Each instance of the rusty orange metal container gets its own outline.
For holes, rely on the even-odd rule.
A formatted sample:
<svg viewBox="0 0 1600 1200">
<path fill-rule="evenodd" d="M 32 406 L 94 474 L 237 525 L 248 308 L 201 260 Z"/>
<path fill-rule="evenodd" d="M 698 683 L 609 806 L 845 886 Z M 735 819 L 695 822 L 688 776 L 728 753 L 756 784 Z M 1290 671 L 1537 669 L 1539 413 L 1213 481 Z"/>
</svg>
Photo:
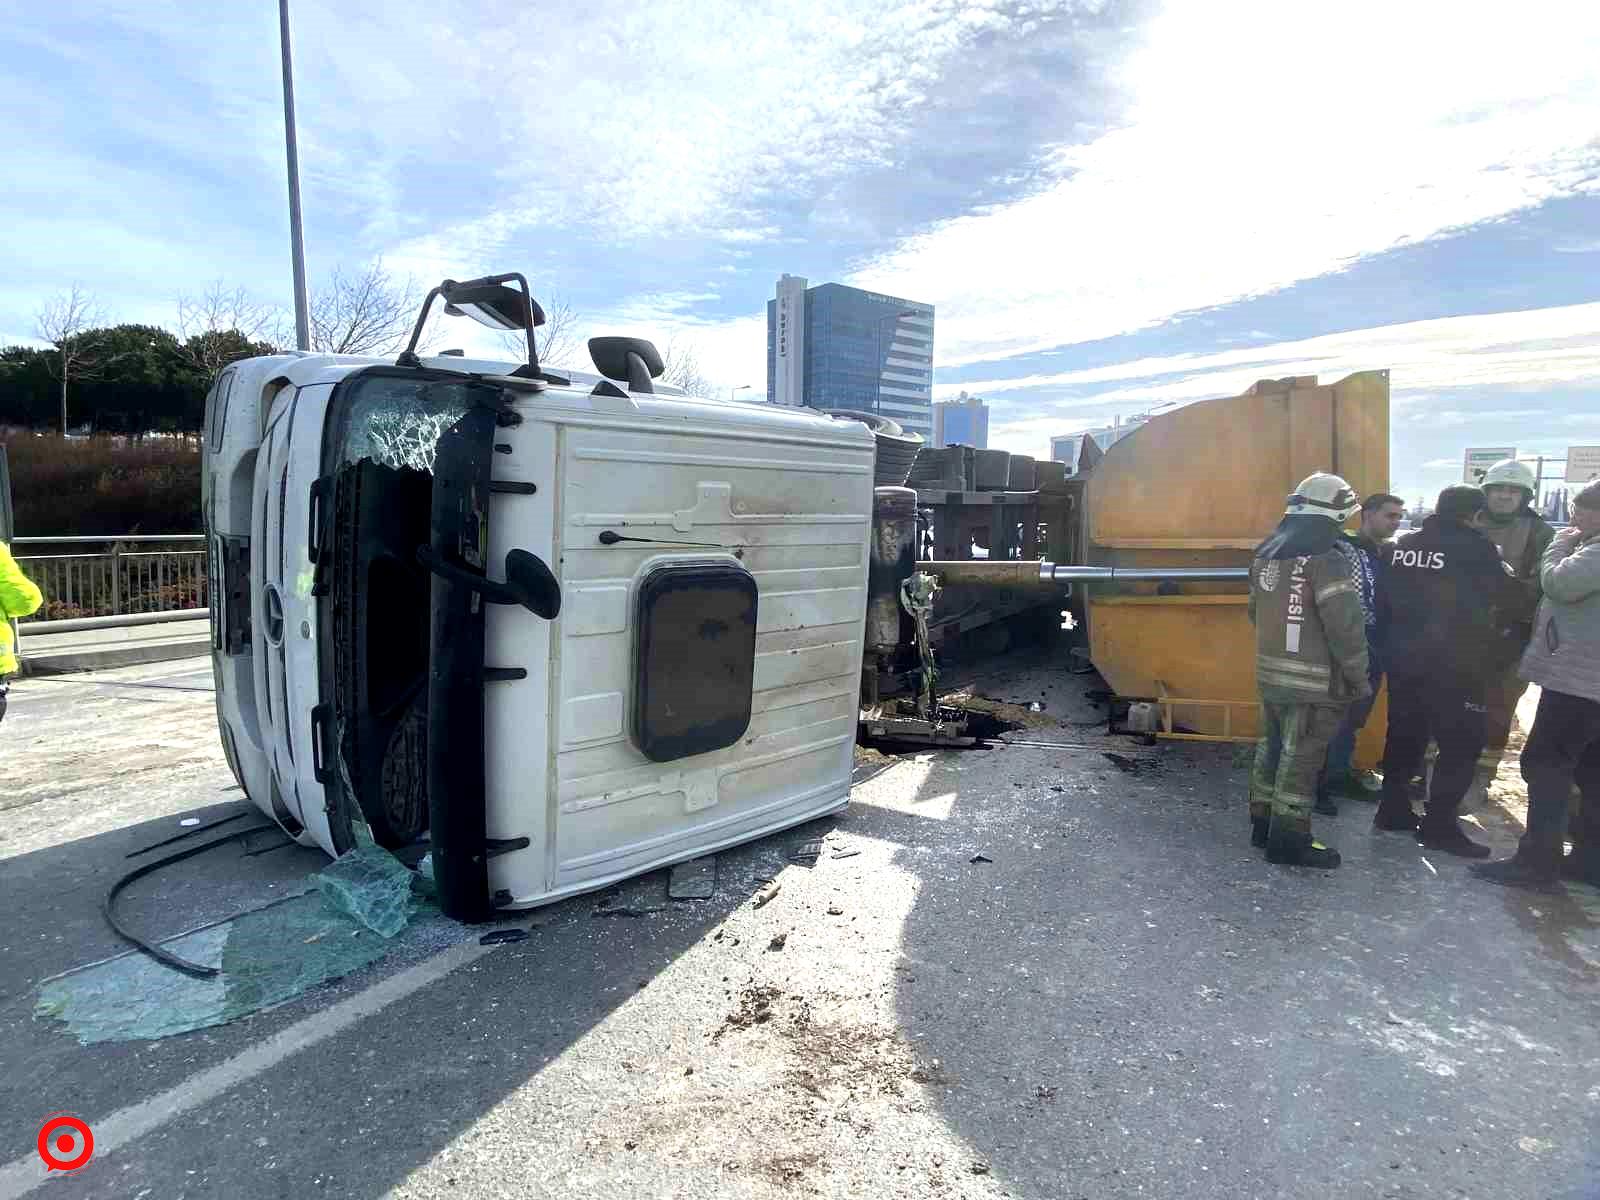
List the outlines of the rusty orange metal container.
<svg viewBox="0 0 1600 1200">
<path fill-rule="evenodd" d="M 1320 470 L 1342 475 L 1360 495 L 1389 490 L 1389 373 L 1383 370 L 1358 373 L 1327 385 L 1309 376 L 1257 383 L 1240 396 L 1197 403 L 1153 418 L 1111 447 L 1086 478 L 1078 559 L 1086 565 L 1179 567 L 1250 564 L 1250 551 L 1280 520 L 1285 498 L 1303 478 Z M 1247 586 L 1234 583 L 1188 583 L 1176 585 L 1130 584 L 1091 587 L 1084 605 L 1092 661 L 1117 695 L 1158 700 L 1173 732 L 1210 737 L 1255 737 L 1257 730 L 1253 629 L 1247 617 Z M 1371 766 L 1381 749 L 1384 719 L 1381 700 L 1357 748 L 1357 763 Z"/>
</svg>

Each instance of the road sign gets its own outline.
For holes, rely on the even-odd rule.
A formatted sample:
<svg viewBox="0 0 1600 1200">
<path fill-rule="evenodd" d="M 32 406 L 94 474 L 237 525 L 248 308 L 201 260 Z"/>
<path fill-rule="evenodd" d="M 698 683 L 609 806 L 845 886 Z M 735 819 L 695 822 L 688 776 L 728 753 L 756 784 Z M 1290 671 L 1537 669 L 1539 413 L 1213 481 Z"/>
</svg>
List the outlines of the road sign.
<svg viewBox="0 0 1600 1200">
<path fill-rule="evenodd" d="M 1580 487 L 1586 484 L 1600 479 L 1600 446 L 1572 446 L 1567 449 L 1565 480 L 1568 487 Z"/>
<path fill-rule="evenodd" d="M 1480 485 L 1487 470 L 1499 461 L 1516 458 L 1516 448 L 1470 448 L 1465 451 L 1463 481 L 1468 484 Z"/>
</svg>

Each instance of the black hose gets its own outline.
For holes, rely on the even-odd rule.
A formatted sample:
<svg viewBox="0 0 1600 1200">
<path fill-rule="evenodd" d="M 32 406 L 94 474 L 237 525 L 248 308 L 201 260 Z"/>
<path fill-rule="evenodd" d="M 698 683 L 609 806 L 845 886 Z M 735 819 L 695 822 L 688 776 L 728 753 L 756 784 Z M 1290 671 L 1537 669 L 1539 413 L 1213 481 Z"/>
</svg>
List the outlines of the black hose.
<svg viewBox="0 0 1600 1200">
<path fill-rule="evenodd" d="M 160 868 L 196 855 L 205 851 L 264 831 L 278 829 L 277 825 L 268 823 L 233 832 L 209 842 L 190 846 L 159 859 L 143 864 L 126 874 L 113 885 L 104 902 L 102 911 L 108 923 L 117 935 L 147 955 L 168 966 L 197 978 L 212 978 L 220 973 L 218 968 L 208 967 L 184 959 L 140 938 L 120 924 L 115 913 L 115 903 L 119 894 L 127 885 Z"/>
<path fill-rule="evenodd" d="M 173 836 L 128 853 L 124 858 L 133 858 L 170 844 L 196 836 L 211 829 L 252 815 L 249 809 L 193 827 Z"/>
</svg>

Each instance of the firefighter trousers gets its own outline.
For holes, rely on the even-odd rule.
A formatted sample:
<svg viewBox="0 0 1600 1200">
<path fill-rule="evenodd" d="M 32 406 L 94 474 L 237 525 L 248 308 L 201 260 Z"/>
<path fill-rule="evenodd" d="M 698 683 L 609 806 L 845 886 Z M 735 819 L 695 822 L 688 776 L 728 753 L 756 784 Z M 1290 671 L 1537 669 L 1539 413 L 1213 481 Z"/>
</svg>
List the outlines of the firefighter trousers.
<svg viewBox="0 0 1600 1200">
<path fill-rule="evenodd" d="M 1250 793 L 1250 815 L 1253 820 L 1269 820 L 1275 827 L 1298 833 L 1310 834 L 1312 805 L 1329 746 L 1346 714 L 1344 705 L 1276 702 L 1262 699 L 1263 735 L 1258 743 L 1251 776 Z"/>
</svg>

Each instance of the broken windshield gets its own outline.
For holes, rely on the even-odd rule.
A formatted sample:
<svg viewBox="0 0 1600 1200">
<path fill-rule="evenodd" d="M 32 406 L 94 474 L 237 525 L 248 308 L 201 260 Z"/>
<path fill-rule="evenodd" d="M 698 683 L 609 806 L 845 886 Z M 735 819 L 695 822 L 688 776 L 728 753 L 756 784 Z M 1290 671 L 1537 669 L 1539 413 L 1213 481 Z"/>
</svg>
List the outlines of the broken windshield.
<svg viewBox="0 0 1600 1200">
<path fill-rule="evenodd" d="M 346 381 L 336 392 L 333 455 L 336 466 L 368 460 L 396 469 L 407 468 L 432 473 L 437 438 L 469 409 L 475 392 L 482 396 L 486 385 L 461 377 L 432 377 L 409 371 L 399 374 L 364 372 Z"/>
</svg>

